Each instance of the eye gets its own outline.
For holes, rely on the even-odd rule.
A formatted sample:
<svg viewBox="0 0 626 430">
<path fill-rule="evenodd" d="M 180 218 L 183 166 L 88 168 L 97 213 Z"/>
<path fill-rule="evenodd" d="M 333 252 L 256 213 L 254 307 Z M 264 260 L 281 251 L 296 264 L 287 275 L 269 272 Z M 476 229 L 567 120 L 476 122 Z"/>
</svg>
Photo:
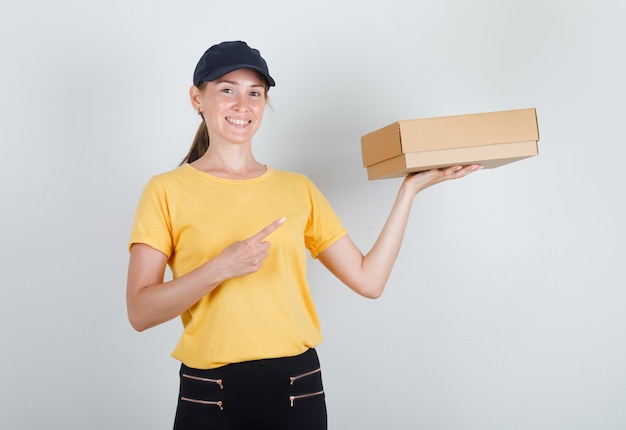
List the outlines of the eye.
<svg viewBox="0 0 626 430">
<path fill-rule="evenodd" d="M 220 91 L 227 94 L 232 94 L 235 92 L 230 88 L 224 88 Z"/>
<path fill-rule="evenodd" d="M 262 97 L 262 96 L 261 92 L 257 91 L 251 91 L 250 95 L 253 97 Z"/>
</svg>

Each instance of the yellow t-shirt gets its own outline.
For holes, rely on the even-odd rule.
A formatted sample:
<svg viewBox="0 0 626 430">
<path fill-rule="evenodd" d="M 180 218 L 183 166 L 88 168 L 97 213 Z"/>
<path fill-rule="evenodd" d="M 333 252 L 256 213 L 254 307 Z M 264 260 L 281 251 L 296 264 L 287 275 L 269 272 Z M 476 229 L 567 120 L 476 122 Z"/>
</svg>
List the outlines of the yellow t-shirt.
<svg viewBox="0 0 626 430">
<path fill-rule="evenodd" d="M 145 187 L 137 208 L 129 244 L 144 243 L 169 256 L 168 264 L 175 278 L 186 274 L 217 255 L 232 243 L 249 238 L 278 218 L 285 217 L 286 222 L 265 239 L 271 243 L 270 253 L 258 272 L 226 281 L 181 315 L 184 331 L 172 355 L 190 367 L 206 369 L 243 361 L 296 355 L 318 345 L 322 339 L 319 322 L 306 278 L 306 248 L 314 257 L 347 233 L 341 221 L 316 186 L 304 175 L 268 168 L 265 174 L 254 179 L 234 180 L 215 177 L 186 164 L 172 171 L 152 177 Z"/>
</svg>

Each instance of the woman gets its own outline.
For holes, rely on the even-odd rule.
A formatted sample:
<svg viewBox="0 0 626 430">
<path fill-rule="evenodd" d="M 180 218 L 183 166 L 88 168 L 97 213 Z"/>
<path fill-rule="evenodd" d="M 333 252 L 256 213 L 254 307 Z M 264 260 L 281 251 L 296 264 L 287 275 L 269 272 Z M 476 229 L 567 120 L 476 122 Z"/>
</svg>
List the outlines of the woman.
<svg viewBox="0 0 626 430">
<path fill-rule="evenodd" d="M 203 120 L 188 156 L 176 170 L 153 177 L 145 187 L 138 206 L 131 234 L 127 294 L 129 321 L 139 332 L 181 315 L 184 331 L 172 356 L 181 361 L 178 405 L 174 429 L 326 429 L 326 410 L 319 362 L 314 348 L 323 340 L 306 278 L 306 249 L 354 292 L 374 299 L 381 295 L 399 251 L 413 199 L 419 191 L 445 180 L 460 178 L 480 168 L 476 166 L 456 167 L 410 175 L 403 181 L 387 221 L 372 249 L 365 255 L 356 247 L 327 201 L 311 181 L 303 175 L 276 170 L 255 160 L 250 143 L 262 120 L 269 88 L 276 85 L 262 56 L 243 41 L 214 44 L 203 55 L 196 68 L 190 93 L 191 103 Z M 170 265 L 174 279 L 164 283 L 165 265 Z"/>
</svg>

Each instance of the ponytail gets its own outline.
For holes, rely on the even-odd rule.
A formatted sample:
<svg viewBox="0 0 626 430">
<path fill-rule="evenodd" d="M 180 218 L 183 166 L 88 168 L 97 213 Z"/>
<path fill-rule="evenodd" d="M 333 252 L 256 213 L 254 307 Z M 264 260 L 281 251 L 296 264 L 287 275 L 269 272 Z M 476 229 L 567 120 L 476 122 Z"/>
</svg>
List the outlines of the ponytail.
<svg viewBox="0 0 626 430">
<path fill-rule="evenodd" d="M 207 127 L 205 123 L 204 118 L 201 113 L 202 119 L 203 119 L 199 126 L 190 149 L 188 153 L 185 157 L 180 164 L 181 166 L 186 163 L 190 163 L 200 158 L 205 154 L 209 147 L 209 136 Z"/>
<path fill-rule="evenodd" d="M 195 161 L 204 155 L 208 149 L 209 145 L 209 139 L 208 130 L 206 126 L 202 112 L 198 112 L 202 120 L 194 138 L 190 149 L 188 153 L 178 166 Z M 197 88 L 201 91 L 205 90 L 206 82 L 201 82 Z"/>
</svg>

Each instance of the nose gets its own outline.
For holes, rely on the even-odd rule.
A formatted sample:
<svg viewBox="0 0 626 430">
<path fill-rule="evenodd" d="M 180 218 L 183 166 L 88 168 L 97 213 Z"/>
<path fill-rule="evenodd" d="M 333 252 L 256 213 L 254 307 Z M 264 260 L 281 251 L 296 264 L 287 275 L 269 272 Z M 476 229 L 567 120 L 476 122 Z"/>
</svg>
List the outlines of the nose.
<svg viewBox="0 0 626 430">
<path fill-rule="evenodd" d="M 236 111 L 241 112 L 246 112 L 248 109 L 248 101 L 246 96 L 240 94 L 236 96 L 236 97 L 233 109 Z"/>
</svg>

